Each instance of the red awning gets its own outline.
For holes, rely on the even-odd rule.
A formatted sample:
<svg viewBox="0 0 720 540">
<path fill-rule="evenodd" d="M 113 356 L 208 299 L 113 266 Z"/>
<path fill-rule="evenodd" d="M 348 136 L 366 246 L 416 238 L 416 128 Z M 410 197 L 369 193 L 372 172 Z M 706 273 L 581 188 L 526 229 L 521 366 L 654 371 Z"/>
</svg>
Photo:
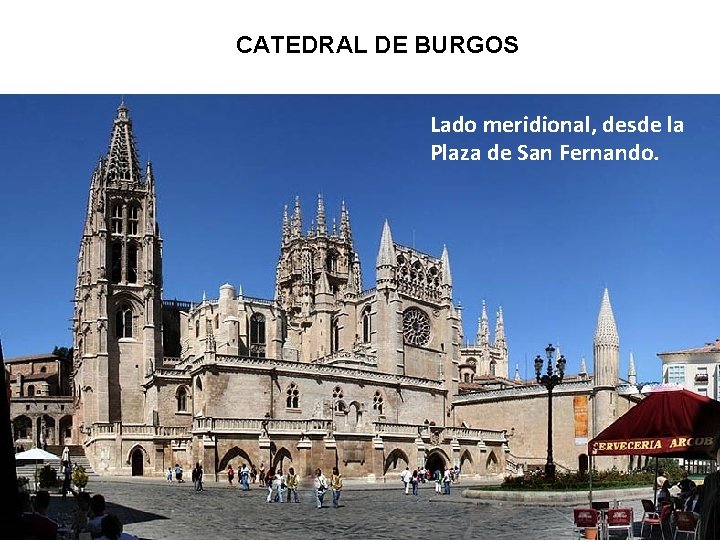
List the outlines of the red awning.
<svg viewBox="0 0 720 540">
<path fill-rule="evenodd" d="M 709 452 L 715 438 L 720 432 L 720 402 L 684 389 L 670 390 L 664 389 L 651 393 L 588 443 L 588 451 L 592 456 L 605 455 L 649 455 L 663 457 L 681 457 L 691 459 L 710 459 Z"/>
</svg>

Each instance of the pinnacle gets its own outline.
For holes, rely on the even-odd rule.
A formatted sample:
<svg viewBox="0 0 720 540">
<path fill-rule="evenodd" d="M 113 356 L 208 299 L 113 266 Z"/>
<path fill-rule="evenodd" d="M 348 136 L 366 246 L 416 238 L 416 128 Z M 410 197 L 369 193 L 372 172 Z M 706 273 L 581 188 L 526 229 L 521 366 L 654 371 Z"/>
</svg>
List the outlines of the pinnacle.
<svg viewBox="0 0 720 540">
<path fill-rule="evenodd" d="M 608 289 L 605 288 L 602 299 L 598 317 L 595 335 L 595 344 L 602 344 L 619 345 L 619 339 L 616 325 L 610 301 Z"/>
</svg>

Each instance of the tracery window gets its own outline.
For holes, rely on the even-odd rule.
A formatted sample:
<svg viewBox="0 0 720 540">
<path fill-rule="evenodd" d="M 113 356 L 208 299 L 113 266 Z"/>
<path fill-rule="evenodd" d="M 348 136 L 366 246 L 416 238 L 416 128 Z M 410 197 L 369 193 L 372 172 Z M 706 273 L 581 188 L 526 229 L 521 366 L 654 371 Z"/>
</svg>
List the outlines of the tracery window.
<svg viewBox="0 0 720 540">
<path fill-rule="evenodd" d="M 426 313 L 416 308 L 411 308 L 406 310 L 403 316 L 403 333 L 405 343 L 417 346 L 425 346 L 430 340 L 430 320 Z"/>
<path fill-rule="evenodd" d="M 345 410 L 345 405 L 342 401 L 344 394 L 341 386 L 337 385 L 333 390 L 333 399 L 334 407 L 335 411 L 342 412 Z"/>
<path fill-rule="evenodd" d="M 286 393 L 287 395 L 286 403 L 286 407 L 290 409 L 299 409 L 299 395 L 300 397 L 299 389 L 296 383 L 291 383 L 287 389 Z"/>
<path fill-rule="evenodd" d="M 250 319 L 250 356 L 252 356 L 264 358 L 266 351 L 266 339 L 265 316 L 259 313 L 254 313 Z"/>
<path fill-rule="evenodd" d="M 334 318 L 331 322 L 331 353 L 335 353 L 339 350 L 340 334 L 339 322 L 337 318 Z"/>
<path fill-rule="evenodd" d="M 122 244 L 118 241 L 112 242 L 111 251 L 111 279 L 113 283 L 119 283 L 122 278 Z"/>
<path fill-rule="evenodd" d="M 363 343 L 369 343 L 371 340 L 372 325 L 371 320 L 371 315 L 370 313 L 371 309 L 369 305 L 363 309 L 362 314 L 362 331 Z"/>
<path fill-rule="evenodd" d="M 128 234 L 133 235 L 138 235 L 139 227 L 139 207 L 136 205 L 132 205 L 128 207 Z"/>
<path fill-rule="evenodd" d="M 380 391 L 376 391 L 373 397 L 373 409 L 377 411 L 378 413 L 382 415 L 384 406 L 384 400 L 382 395 Z"/>
<path fill-rule="evenodd" d="M 133 327 L 132 329 L 133 317 L 132 308 L 130 304 L 124 302 L 116 313 L 115 324 L 116 322 L 116 338 L 131 338 L 133 334 Z"/>
<path fill-rule="evenodd" d="M 111 232 L 114 234 L 122 234 L 123 226 L 122 228 L 123 219 L 122 212 L 123 214 L 123 209 L 122 205 L 118 204 L 113 204 L 111 212 Z"/>
<path fill-rule="evenodd" d="M 183 386 L 178 388 L 176 395 L 177 405 L 177 412 L 187 412 L 187 400 L 188 394 L 187 389 Z"/>
<path fill-rule="evenodd" d="M 138 273 L 138 249 L 137 244 L 133 243 L 128 244 L 127 259 L 127 279 L 128 283 L 137 283 Z"/>
</svg>

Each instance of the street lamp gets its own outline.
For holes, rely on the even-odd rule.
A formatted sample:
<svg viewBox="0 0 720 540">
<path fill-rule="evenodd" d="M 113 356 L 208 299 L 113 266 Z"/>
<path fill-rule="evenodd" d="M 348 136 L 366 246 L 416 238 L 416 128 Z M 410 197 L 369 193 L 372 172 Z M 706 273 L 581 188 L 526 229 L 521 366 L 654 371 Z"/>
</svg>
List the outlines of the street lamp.
<svg viewBox="0 0 720 540">
<path fill-rule="evenodd" d="M 559 357 L 555 365 L 556 373 L 554 373 L 553 366 L 553 356 L 555 349 L 550 343 L 545 350 L 548 362 L 546 374 L 542 374 L 542 370 L 544 361 L 539 354 L 537 355 L 534 362 L 537 382 L 545 387 L 548 391 L 548 428 L 547 461 L 545 467 L 545 476 L 554 480 L 556 467 L 553 461 L 552 417 L 552 394 L 553 388 L 562 382 L 564 375 L 566 361 L 563 355 Z"/>
</svg>

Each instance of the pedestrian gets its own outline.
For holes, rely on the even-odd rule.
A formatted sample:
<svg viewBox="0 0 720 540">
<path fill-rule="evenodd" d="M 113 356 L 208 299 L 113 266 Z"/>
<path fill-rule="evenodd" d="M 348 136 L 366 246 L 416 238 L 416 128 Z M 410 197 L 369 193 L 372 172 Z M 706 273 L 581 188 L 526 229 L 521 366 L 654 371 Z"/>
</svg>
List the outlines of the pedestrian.
<svg viewBox="0 0 720 540">
<path fill-rule="evenodd" d="M 405 467 L 407 468 L 401 472 L 401 479 L 404 485 L 405 490 L 405 494 L 408 495 L 409 494 L 410 482 L 412 474 L 409 469 L 409 467 Z"/>
<path fill-rule="evenodd" d="M 183 473 L 183 469 L 180 465 L 176 463 L 175 466 L 175 475 L 176 481 L 180 483 L 185 481 L 182 478 Z"/>
<path fill-rule="evenodd" d="M 267 501 L 269 503 L 274 501 L 274 495 L 275 497 L 273 485 L 274 484 L 273 479 L 275 475 L 273 469 L 269 469 L 266 474 L 264 482 L 268 490 Z"/>
<path fill-rule="evenodd" d="M 412 474 L 411 482 L 412 488 L 412 493 L 414 496 L 418 496 L 419 494 L 418 488 L 419 484 L 420 472 L 416 469 L 415 469 Z"/>
<path fill-rule="evenodd" d="M 282 469 L 278 469 L 278 470 L 273 481 L 275 489 L 276 489 L 275 502 L 283 503 L 283 496 L 286 488 L 285 483 L 285 479 L 283 474 Z"/>
<path fill-rule="evenodd" d="M 318 509 L 322 508 L 323 500 L 325 494 L 328 488 L 327 479 L 322 473 L 321 469 L 317 467 L 315 475 L 314 487 L 316 492 L 316 501 Z"/>
<path fill-rule="evenodd" d="M 257 470 L 254 464 L 251 467 L 250 474 L 251 480 L 253 484 L 255 484 L 257 479 Z"/>
<path fill-rule="evenodd" d="M 203 472 L 202 465 L 198 462 L 197 462 L 194 470 L 196 478 L 195 487 L 196 491 L 204 491 L 203 484 Z"/>
<path fill-rule="evenodd" d="M 437 495 L 442 493 L 441 486 L 442 478 L 443 478 L 441 470 L 439 468 L 434 471 L 434 472 L 433 476 L 435 485 L 435 494 Z"/>
<path fill-rule="evenodd" d="M 246 464 L 243 463 L 240 470 L 240 482 L 243 490 L 249 490 L 249 476 L 250 472 Z"/>
<path fill-rule="evenodd" d="M 460 483 L 460 468 L 457 464 L 454 469 L 454 473 L 455 481 L 456 483 Z"/>
<path fill-rule="evenodd" d="M 261 463 L 261 465 L 259 471 L 259 483 L 261 487 L 264 487 L 265 485 L 266 476 L 264 463 Z"/>
<path fill-rule="evenodd" d="M 173 479 L 173 472 L 172 467 L 168 467 L 168 469 L 166 475 L 167 482 L 168 482 L 172 483 Z"/>
<path fill-rule="evenodd" d="M 287 492 L 287 497 L 286 502 L 291 502 L 291 498 L 294 499 L 295 504 L 299 502 L 297 493 L 298 481 L 298 476 L 295 472 L 293 467 L 289 467 L 289 472 L 286 478 Z"/>
<path fill-rule="evenodd" d="M 343 485 L 343 480 L 342 476 L 339 472 L 338 467 L 333 467 L 330 483 L 332 491 L 332 500 L 334 508 L 338 508 Z"/>
<path fill-rule="evenodd" d="M 450 489 L 452 481 L 451 469 L 446 469 L 444 475 L 443 479 L 444 489 L 443 494 L 448 495 L 450 495 Z"/>
<path fill-rule="evenodd" d="M 63 475 L 62 498 L 64 500 L 66 499 L 67 493 L 71 491 L 71 478 L 72 472 L 69 461 L 64 461 L 62 467 Z"/>
<path fill-rule="evenodd" d="M 698 540 L 715 540 L 720 537 L 720 469 L 705 476 L 702 486 L 702 493 L 700 501 L 700 522 L 698 530 Z M 720 465 L 720 432 L 714 437 L 714 443 L 710 452 L 711 457 L 715 458 L 719 467 Z"/>
<path fill-rule="evenodd" d="M 231 464 L 228 465 L 227 473 L 228 483 L 228 487 L 231 489 L 235 474 Z"/>
</svg>

